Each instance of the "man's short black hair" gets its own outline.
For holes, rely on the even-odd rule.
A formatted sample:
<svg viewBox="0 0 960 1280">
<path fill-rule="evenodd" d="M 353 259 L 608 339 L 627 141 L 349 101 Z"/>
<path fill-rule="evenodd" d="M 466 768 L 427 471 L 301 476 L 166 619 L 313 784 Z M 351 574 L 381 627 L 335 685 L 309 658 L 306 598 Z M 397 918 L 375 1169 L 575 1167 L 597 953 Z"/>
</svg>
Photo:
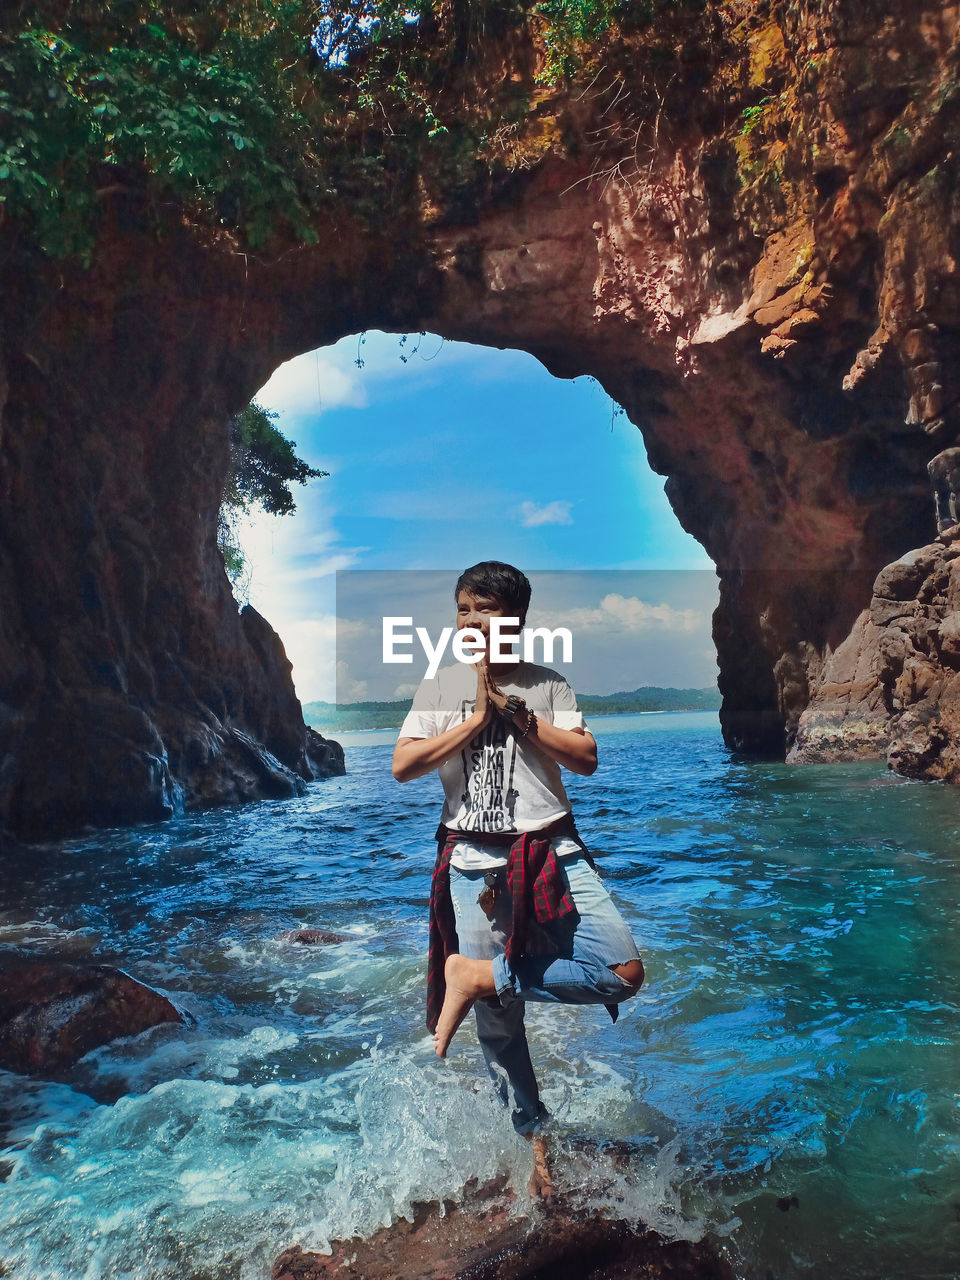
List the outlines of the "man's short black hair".
<svg viewBox="0 0 960 1280">
<path fill-rule="evenodd" d="M 531 585 L 526 576 L 513 566 L 500 561 L 484 561 L 466 569 L 460 576 L 456 584 L 454 598 L 458 599 L 461 590 L 466 590 L 477 596 L 496 598 L 508 612 L 508 616 L 516 616 L 523 620 L 526 615 L 531 595 Z"/>
</svg>

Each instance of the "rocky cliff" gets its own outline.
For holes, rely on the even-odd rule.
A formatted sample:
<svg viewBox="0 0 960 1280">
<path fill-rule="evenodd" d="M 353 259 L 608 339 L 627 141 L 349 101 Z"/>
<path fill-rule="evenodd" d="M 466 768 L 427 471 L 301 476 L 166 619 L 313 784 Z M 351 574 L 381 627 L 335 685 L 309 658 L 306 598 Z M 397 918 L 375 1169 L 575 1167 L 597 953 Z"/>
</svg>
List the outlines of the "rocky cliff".
<svg viewBox="0 0 960 1280">
<path fill-rule="evenodd" d="M 799 719 L 811 703 L 836 729 L 836 751 L 885 751 L 896 703 L 874 696 L 870 711 L 886 728 L 844 735 L 835 666 L 862 634 L 876 575 L 938 533 L 928 464 L 933 463 L 942 524 L 956 517 L 949 450 L 957 443 L 959 297 L 957 267 L 957 7 L 951 4 L 732 0 L 725 4 L 653 4 L 642 27 L 614 34 L 574 86 L 543 87 L 536 35 L 491 40 L 437 99 L 450 127 L 402 173 L 380 218 L 361 189 L 335 206 L 312 248 L 280 243 L 254 255 L 156 206 L 137 184 L 105 189 L 96 250 L 88 269 L 49 261 L 0 223 L 4 286 L 0 309 L 0 816 L 20 837 L 169 813 L 179 785 L 190 804 L 292 792 L 313 770 L 283 651 L 262 618 L 236 609 L 215 546 L 215 519 L 227 456 L 226 421 L 286 358 L 361 329 L 416 330 L 531 352 L 559 377 L 594 374 L 638 426 L 679 519 L 717 562 L 722 600 L 714 620 L 726 742 L 740 750 L 804 759 Z M 457 126 L 479 98 L 504 108 L 480 155 Z M 923 652 L 937 671 L 946 660 L 943 645 Z"/>
<path fill-rule="evenodd" d="M 897 772 L 910 777 L 940 779 L 960 785 L 960 540 L 960 525 L 952 524 L 931 544 L 910 551 L 880 572 L 874 584 L 869 606 L 861 612 L 850 634 L 824 664 L 813 698 L 800 718 L 797 738 L 787 758 L 791 762 L 825 762 L 884 755 Z"/>
<path fill-rule="evenodd" d="M 200 280 L 177 302 L 163 303 L 165 291 L 182 292 L 191 268 L 203 269 L 189 250 L 147 254 L 138 238 L 115 235 L 109 270 L 51 293 L 48 265 L 8 251 L 6 260 L 0 408 L 0 818 L 8 831 L 25 841 L 101 826 L 165 818 L 179 810 L 303 792 L 307 780 L 344 770 L 342 752 L 305 727 L 281 641 L 264 617 L 234 601 L 216 540 L 216 517 L 229 459 L 223 381 L 235 376 L 215 337 L 205 341 L 197 326 L 234 328 L 228 302 L 206 298 Z"/>
</svg>

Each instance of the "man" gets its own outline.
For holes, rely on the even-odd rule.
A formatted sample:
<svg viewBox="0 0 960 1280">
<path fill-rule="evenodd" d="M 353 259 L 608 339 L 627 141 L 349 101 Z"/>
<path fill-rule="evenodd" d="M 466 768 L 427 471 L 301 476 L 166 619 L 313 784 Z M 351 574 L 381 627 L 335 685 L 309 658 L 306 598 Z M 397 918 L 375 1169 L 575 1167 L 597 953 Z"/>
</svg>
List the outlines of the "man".
<svg viewBox="0 0 960 1280">
<path fill-rule="evenodd" d="M 457 661 L 421 683 L 398 735 L 392 774 L 402 783 L 437 769 L 445 794 L 431 898 L 431 952 L 428 979 L 428 1020 L 440 1058 L 471 1008 L 475 1009 L 479 1039 L 489 1070 L 505 1103 L 508 1082 L 514 1097 L 513 1123 L 518 1132 L 534 1140 L 536 1167 L 530 1190 L 549 1196 L 552 1187 L 540 1130 L 548 1115 L 540 1100 L 524 1028 L 524 1000 L 605 1004 L 615 1020 L 618 1002 L 637 994 L 645 974 L 632 934 L 601 883 L 588 851 L 578 836 L 559 767 L 589 776 L 597 768 L 597 749 L 567 681 L 557 671 L 516 658 L 491 659 L 489 644 L 491 618 L 517 618 L 522 629 L 530 600 L 530 581 L 513 566 L 490 560 L 467 569 L 456 583 L 457 630 L 474 629 L 483 648 L 476 666 Z"/>
</svg>

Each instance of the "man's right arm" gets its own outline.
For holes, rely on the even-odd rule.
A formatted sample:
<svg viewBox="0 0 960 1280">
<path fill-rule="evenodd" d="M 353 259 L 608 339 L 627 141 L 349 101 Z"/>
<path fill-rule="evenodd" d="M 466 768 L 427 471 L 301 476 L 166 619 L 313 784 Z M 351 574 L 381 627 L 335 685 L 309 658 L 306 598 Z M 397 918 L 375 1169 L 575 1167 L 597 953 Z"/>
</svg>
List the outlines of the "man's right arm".
<svg viewBox="0 0 960 1280">
<path fill-rule="evenodd" d="M 400 738 L 395 747 L 392 768 L 393 776 L 401 783 L 424 775 L 439 767 L 454 755 L 486 726 L 491 716 L 489 708 L 484 715 L 476 711 L 464 721 L 431 738 Z"/>
<path fill-rule="evenodd" d="M 395 747 L 392 768 L 393 775 L 398 781 L 403 782 L 422 776 L 439 767 L 459 751 L 489 723 L 493 716 L 494 711 L 487 695 L 486 684 L 478 669 L 478 684 L 474 712 L 465 720 L 430 738 L 401 737 Z"/>
</svg>

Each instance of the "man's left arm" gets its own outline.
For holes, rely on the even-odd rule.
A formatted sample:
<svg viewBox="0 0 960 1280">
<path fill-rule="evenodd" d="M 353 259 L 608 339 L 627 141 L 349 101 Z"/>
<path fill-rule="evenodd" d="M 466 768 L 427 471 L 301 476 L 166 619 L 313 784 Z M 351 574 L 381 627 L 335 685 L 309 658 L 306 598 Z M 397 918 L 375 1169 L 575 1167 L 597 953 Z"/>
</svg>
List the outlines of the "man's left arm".
<svg viewBox="0 0 960 1280">
<path fill-rule="evenodd" d="M 544 718 L 533 715 L 531 726 L 523 738 L 543 755 L 576 773 L 588 776 L 594 773 L 598 763 L 596 742 L 592 734 L 584 728 L 561 729 L 547 722 Z"/>
<path fill-rule="evenodd" d="M 595 772 L 597 765 L 597 747 L 595 739 L 586 727 L 583 716 L 578 707 L 575 693 L 567 681 L 558 675 L 550 689 L 550 701 L 553 723 L 535 715 L 530 718 L 530 726 L 524 736 L 541 754 L 576 773 L 588 776 Z M 522 733 L 526 726 L 526 721 L 518 726 L 518 731 Z"/>
</svg>

